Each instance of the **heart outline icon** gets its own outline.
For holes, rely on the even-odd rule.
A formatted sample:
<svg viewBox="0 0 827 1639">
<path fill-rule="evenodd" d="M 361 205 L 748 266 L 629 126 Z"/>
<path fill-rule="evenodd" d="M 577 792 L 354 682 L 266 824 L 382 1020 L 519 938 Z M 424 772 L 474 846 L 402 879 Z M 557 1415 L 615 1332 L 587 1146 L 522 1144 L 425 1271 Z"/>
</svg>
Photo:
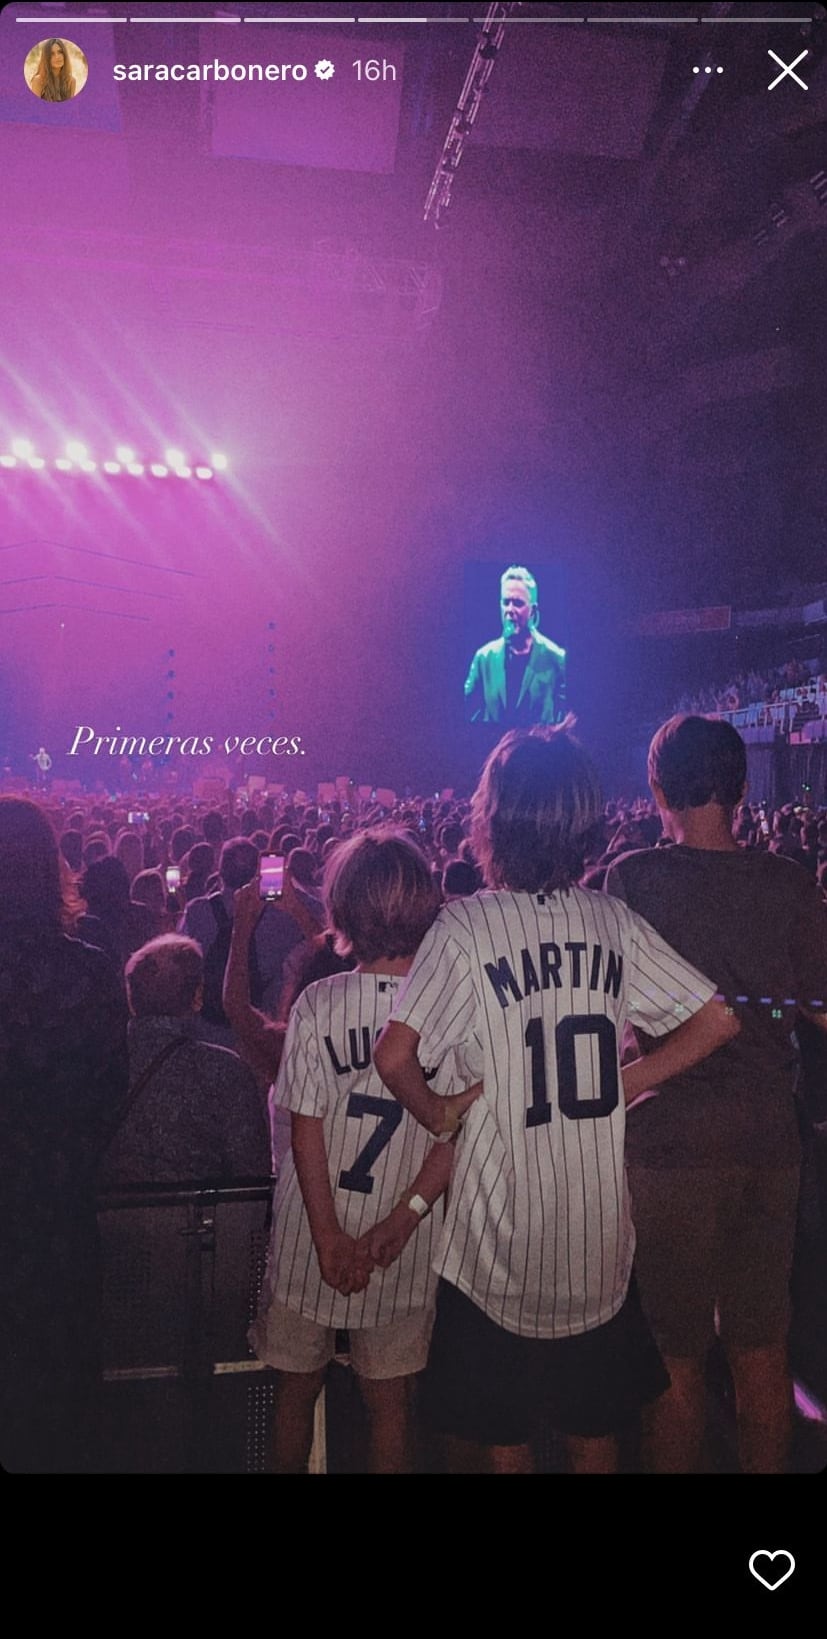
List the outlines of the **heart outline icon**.
<svg viewBox="0 0 827 1639">
<path fill-rule="evenodd" d="M 784 1583 L 795 1571 L 796 1563 L 792 1554 L 787 1550 L 781 1549 L 777 1550 L 756 1550 L 749 1559 L 749 1569 L 752 1575 L 769 1591 L 774 1591 Z M 755 1567 L 755 1562 L 764 1557 L 768 1558 L 772 1563 L 777 1557 L 786 1558 L 789 1562 L 789 1567 L 776 1581 L 768 1582 Z"/>
</svg>

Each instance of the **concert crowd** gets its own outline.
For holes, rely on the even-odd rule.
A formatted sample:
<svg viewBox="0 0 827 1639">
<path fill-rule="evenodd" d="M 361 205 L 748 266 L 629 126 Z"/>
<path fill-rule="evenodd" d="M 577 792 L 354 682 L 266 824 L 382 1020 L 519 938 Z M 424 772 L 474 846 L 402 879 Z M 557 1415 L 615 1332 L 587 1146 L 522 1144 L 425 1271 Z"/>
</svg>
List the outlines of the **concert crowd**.
<svg viewBox="0 0 827 1639">
<path fill-rule="evenodd" d="M 742 1471 L 782 1472 L 789 1462 L 793 1393 L 785 1351 L 802 1141 L 822 1155 L 827 1121 L 827 811 L 791 801 L 772 811 L 744 794 L 744 745 L 731 725 L 692 715 L 663 726 L 650 751 L 651 794 L 602 801 L 592 766 L 567 727 L 508 734 L 489 759 L 474 798 L 411 796 L 384 806 L 349 789 L 324 802 L 255 793 L 206 802 L 133 790 L 116 797 L 14 793 L 0 797 L 0 1067 L 2 1071 L 2 1462 L 14 1472 L 106 1471 L 96 1439 L 101 1361 L 95 1200 L 101 1192 L 173 1181 L 276 1178 L 276 1237 L 251 1346 L 279 1377 L 272 1469 L 303 1472 L 324 1368 L 346 1327 L 371 1430 L 370 1471 L 411 1472 L 422 1462 L 420 1420 L 411 1391 L 428 1359 L 434 1261 L 446 1192 L 454 1235 L 475 1236 L 477 1268 L 491 1221 L 463 1203 L 475 1180 L 526 1255 L 520 1305 L 510 1308 L 496 1252 L 484 1292 L 442 1246 L 438 1321 L 423 1393 L 445 1470 L 530 1471 L 535 1430 L 500 1405 L 467 1407 L 446 1363 L 464 1338 L 493 1380 L 535 1383 L 538 1367 L 504 1349 L 554 1350 L 552 1423 L 562 1431 L 572 1472 L 614 1471 L 622 1429 L 642 1418 L 639 1463 L 653 1473 L 703 1468 L 702 1361 L 716 1328 L 734 1377 Z M 506 1193 L 503 1172 L 524 1169 L 527 1140 L 557 1144 L 558 1112 L 540 1102 L 545 1056 L 530 1025 L 505 1039 L 517 1001 L 550 1020 L 567 983 L 581 1031 L 613 1000 L 612 961 L 625 986 L 611 1015 L 624 1082 L 593 1048 L 571 1046 L 572 1087 L 558 1093 L 566 1134 L 613 1130 L 623 1163 L 623 1099 L 638 1282 L 622 1210 L 615 1243 L 602 1219 L 609 1173 L 603 1152 L 569 1212 L 569 1252 L 585 1259 L 582 1317 L 561 1319 L 565 1229 L 537 1228 L 548 1260 L 540 1282 L 556 1318 L 522 1320 L 537 1275 L 520 1216 L 537 1198 Z M 369 1086 L 369 1100 L 389 1101 L 407 1148 L 387 1140 L 388 1191 L 352 1159 L 344 1193 L 330 1152 L 335 1093 Z M 489 1083 L 524 1037 L 537 1122 L 514 1140 Z M 312 1317 L 274 1266 L 306 1248 L 317 1295 Z M 615 1408 L 608 1403 L 603 1335 L 630 1378 Z M 454 983 L 465 1036 L 437 1000 L 424 1015 L 414 996 L 447 995 Z M 703 1197 L 703 1223 L 688 1231 L 670 1198 Z M 420 1040 L 428 1061 L 446 1044 L 437 1082 L 423 1082 L 415 1049 Z M 390 1300 L 425 1236 L 403 1313 Z M 266 897 L 261 859 L 284 860 L 283 885 Z M 604 1242 L 603 1264 L 581 1246 L 578 1213 Z M 483 1140 L 501 1156 L 491 1173 L 474 1159 Z M 585 1112 L 576 1108 L 580 1080 L 597 1077 Z M 657 1092 L 640 1066 L 664 1056 Z M 740 700 L 773 680 L 734 680 Z M 494 997 L 475 995 L 487 961 Z M 534 953 L 534 916 L 552 930 Z M 573 1379 L 594 1387 L 588 1406 L 572 1390 Z M 550 1161 L 573 1165 L 569 1139 Z M 695 1100 L 685 1124 L 669 1113 Z M 575 966 L 560 974 L 561 944 Z"/>
</svg>

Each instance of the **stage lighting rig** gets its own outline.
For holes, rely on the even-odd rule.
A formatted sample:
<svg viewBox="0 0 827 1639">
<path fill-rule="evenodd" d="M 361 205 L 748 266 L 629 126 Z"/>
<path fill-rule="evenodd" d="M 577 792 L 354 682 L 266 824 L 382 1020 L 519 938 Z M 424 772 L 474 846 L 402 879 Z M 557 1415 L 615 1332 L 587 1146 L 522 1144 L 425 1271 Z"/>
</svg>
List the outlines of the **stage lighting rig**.
<svg viewBox="0 0 827 1639">
<path fill-rule="evenodd" d="M 436 228 L 441 226 L 450 203 L 454 176 L 460 162 L 465 142 L 474 125 L 483 95 L 505 37 L 505 25 L 508 19 L 519 7 L 521 0 L 511 3 L 493 3 L 489 6 L 460 95 L 427 196 L 424 211 L 425 222 L 433 214 Z"/>
<path fill-rule="evenodd" d="M 194 477 L 202 482 L 212 480 L 216 471 L 227 471 L 230 459 L 223 452 L 215 452 L 209 464 L 199 457 L 194 457 L 195 466 L 189 465 L 184 451 L 176 447 L 167 448 L 164 462 L 137 457 L 134 447 L 123 444 L 117 446 L 114 458 L 94 459 L 85 444 L 75 437 L 67 441 L 63 453 L 53 458 L 36 453 L 34 442 L 28 437 L 17 436 L 11 440 L 10 450 L 0 451 L 0 467 L 27 469 L 47 472 L 50 465 L 59 473 L 90 474 L 101 472 L 109 477 L 128 475 L 140 478 L 148 472 L 155 478 L 179 477 L 186 480 Z"/>
</svg>

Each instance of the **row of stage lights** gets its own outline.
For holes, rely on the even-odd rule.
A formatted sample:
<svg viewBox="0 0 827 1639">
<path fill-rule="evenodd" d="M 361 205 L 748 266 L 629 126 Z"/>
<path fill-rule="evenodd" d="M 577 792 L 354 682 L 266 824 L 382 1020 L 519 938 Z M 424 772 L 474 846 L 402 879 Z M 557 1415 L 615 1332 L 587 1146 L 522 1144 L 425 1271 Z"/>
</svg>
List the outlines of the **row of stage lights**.
<svg viewBox="0 0 827 1639">
<path fill-rule="evenodd" d="M 205 481 L 213 478 L 214 473 L 228 469 L 227 455 L 215 451 L 210 457 L 210 464 L 188 465 L 184 452 L 176 448 L 165 449 L 163 462 L 143 462 L 137 459 L 135 450 L 125 445 L 117 445 L 114 459 L 98 462 L 90 458 L 88 448 L 78 440 L 70 440 L 65 447 L 65 454 L 55 459 L 52 464 L 57 470 L 67 472 L 77 470 L 89 473 L 99 469 L 108 474 L 126 472 L 135 476 L 141 476 L 148 472 L 154 477 L 163 478 L 171 474 L 183 478 L 195 477 Z M 0 467 L 9 468 L 24 465 L 39 471 L 48 465 L 46 458 L 36 453 L 32 440 L 16 437 L 11 443 L 11 453 L 0 454 Z"/>
</svg>

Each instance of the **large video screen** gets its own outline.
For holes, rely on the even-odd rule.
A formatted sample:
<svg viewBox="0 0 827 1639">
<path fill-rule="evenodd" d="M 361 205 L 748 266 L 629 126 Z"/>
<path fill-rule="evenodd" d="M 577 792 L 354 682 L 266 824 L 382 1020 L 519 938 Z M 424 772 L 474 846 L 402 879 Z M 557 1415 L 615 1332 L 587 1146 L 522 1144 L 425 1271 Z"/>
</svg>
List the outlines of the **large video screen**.
<svg viewBox="0 0 827 1639">
<path fill-rule="evenodd" d="M 465 565 L 465 604 L 468 662 L 463 694 L 465 721 L 472 725 L 495 725 L 502 733 L 508 729 L 561 723 L 567 713 L 567 650 L 561 638 L 566 629 L 566 608 L 561 606 L 561 573 L 553 565 L 540 563 L 533 568 L 517 562 L 503 565 L 477 563 Z M 541 585 L 546 591 L 541 605 Z"/>
</svg>

